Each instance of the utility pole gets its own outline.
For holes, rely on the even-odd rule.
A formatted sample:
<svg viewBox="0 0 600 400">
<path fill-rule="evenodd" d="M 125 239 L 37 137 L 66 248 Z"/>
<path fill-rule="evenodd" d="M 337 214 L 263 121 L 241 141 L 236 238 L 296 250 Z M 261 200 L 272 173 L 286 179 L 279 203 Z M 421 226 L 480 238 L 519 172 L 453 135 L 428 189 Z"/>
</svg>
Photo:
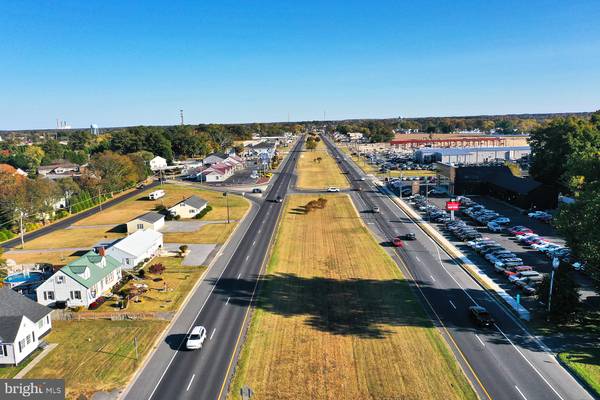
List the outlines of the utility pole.
<svg viewBox="0 0 600 400">
<path fill-rule="evenodd" d="M 23 218 L 24 214 L 23 211 L 20 210 L 20 233 L 21 243 L 21 247 L 24 248 L 24 239 L 23 222 Z"/>
<path fill-rule="evenodd" d="M 550 284 L 549 290 L 548 303 L 547 311 L 548 313 L 549 314 L 551 310 L 551 304 L 553 288 L 554 276 L 555 272 L 558 268 L 560 265 L 560 260 L 556 257 L 554 257 L 552 263 L 552 268 Z M 549 319 L 549 315 L 548 316 Z"/>
<path fill-rule="evenodd" d="M 228 201 L 228 194 L 227 192 L 223 192 L 223 195 L 226 199 L 227 217 L 227 224 L 231 223 L 230 222 L 230 215 Z"/>
</svg>

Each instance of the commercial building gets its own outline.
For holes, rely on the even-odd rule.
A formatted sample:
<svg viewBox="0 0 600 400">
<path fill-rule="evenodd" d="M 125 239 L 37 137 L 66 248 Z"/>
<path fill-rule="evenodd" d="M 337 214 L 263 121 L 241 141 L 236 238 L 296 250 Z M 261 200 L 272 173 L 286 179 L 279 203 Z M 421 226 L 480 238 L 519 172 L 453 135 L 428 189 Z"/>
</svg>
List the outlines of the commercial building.
<svg viewBox="0 0 600 400">
<path fill-rule="evenodd" d="M 460 167 L 444 163 L 437 163 L 436 167 L 442 184 L 448 184 L 448 193 L 455 195 L 489 195 L 524 209 L 553 209 L 557 207 L 558 195 L 555 189 L 532 179 L 515 176 L 507 166 L 464 166 Z"/>
<path fill-rule="evenodd" d="M 530 146 L 520 146 L 516 147 L 477 147 L 455 148 L 424 148 L 418 149 L 415 153 L 415 158 L 418 163 L 431 163 L 435 162 L 461 164 L 477 164 L 490 162 L 498 160 L 517 160 L 529 155 L 531 152 Z"/>
<path fill-rule="evenodd" d="M 529 135 L 498 135 L 494 136 L 484 135 L 475 135 L 467 136 L 452 134 L 434 134 L 430 136 L 426 134 L 411 134 L 407 135 L 398 135 L 390 142 L 390 146 L 396 150 L 412 150 L 424 147 L 446 148 L 467 147 L 511 147 L 524 146 L 528 145 Z"/>
</svg>

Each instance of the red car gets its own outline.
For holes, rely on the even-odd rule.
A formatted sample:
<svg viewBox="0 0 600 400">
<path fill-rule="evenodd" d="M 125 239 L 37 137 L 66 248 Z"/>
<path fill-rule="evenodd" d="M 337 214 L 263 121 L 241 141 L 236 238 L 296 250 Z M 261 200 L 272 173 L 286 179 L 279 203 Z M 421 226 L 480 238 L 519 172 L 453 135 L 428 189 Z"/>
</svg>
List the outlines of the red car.
<svg viewBox="0 0 600 400">
<path fill-rule="evenodd" d="M 528 266 L 522 265 L 524 266 L 512 267 L 514 268 L 509 268 L 505 270 L 504 271 L 505 276 L 508 277 L 512 275 L 516 274 L 520 272 L 528 271 L 532 271 L 534 269 L 530 266 Z"/>
<path fill-rule="evenodd" d="M 393 247 L 403 247 L 403 243 L 401 239 L 398 237 L 397 237 L 392 240 Z"/>
<path fill-rule="evenodd" d="M 535 233 L 530 229 L 524 226 L 515 226 L 508 229 L 508 230 L 512 235 L 516 236 L 526 234 L 531 234 Z"/>
</svg>

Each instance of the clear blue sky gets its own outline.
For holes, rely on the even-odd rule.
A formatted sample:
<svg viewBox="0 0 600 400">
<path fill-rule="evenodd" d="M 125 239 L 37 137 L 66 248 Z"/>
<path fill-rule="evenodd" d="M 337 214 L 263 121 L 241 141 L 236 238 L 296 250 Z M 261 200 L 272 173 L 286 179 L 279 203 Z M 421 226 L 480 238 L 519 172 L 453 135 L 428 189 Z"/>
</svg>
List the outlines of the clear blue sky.
<svg viewBox="0 0 600 400">
<path fill-rule="evenodd" d="M 372 117 L 471 115 L 534 112 L 592 111 L 600 107 L 600 1 L 467 0 L 413 1 L 226 1 L 67 1 L 0 1 L 0 129 L 53 128 L 58 117 L 79 128 L 94 122 L 102 126 L 178 123 L 179 109 L 183 107 L 187 123 L 277 121 L 293 120 L 322 119 L 324 109 L 328 119 Z"/>
</svg>

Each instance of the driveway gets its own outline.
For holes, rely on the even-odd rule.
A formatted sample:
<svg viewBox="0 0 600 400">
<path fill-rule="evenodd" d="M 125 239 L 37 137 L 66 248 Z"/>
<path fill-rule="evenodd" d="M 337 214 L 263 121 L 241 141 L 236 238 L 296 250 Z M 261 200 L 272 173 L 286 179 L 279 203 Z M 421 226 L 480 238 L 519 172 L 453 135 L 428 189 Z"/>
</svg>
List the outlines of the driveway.
<svg viewBox="0 0 600 400">
<path fill-rule="evenodd" d="M 183 260 L 182 263 L 183 266 L 195 266 L 206 265 L 205 263 L 211 254 L 215 249 L 217 245 L 215 244 L 187 244 L 189 252 Z M 179 247 L 185 243 L 165 243 L 164 247 L 166 250 L 175 252 L 179 251 Z"/>
</svg>

